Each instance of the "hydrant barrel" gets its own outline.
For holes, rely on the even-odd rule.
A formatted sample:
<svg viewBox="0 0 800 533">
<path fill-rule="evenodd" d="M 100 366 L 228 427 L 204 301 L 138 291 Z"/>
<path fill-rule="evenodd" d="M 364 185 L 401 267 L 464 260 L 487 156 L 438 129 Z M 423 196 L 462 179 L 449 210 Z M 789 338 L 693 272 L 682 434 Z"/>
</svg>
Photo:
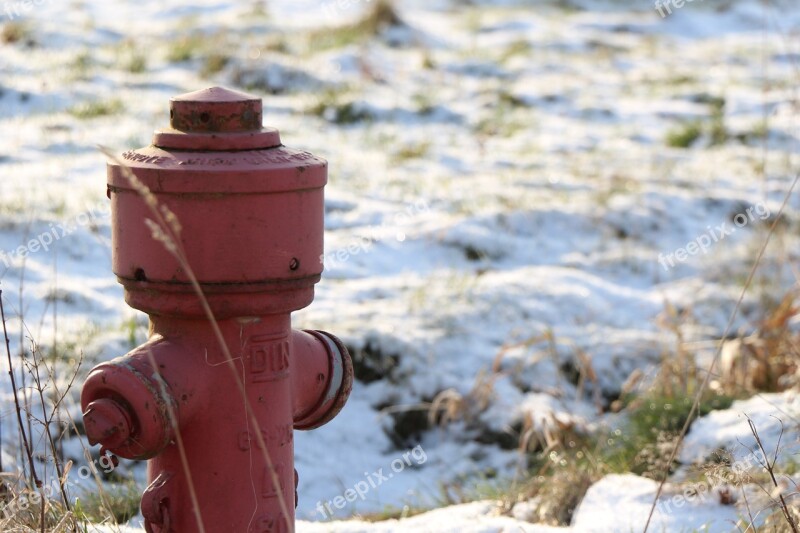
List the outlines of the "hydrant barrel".
<svg viewBox="0 0 800 533">
<path fill-rule="evenodd" d="M 232 532 L 293 532 L 297 477 L 293 455 L 293 429 L 313 429 L 330 421 L 344 407 L 353 383 L 352 361 L 342 342 L 327 332 L 292 330 L 290 313 L 310 304 L 322 272 L 324 197 L 328 163 L 308 152 L 283 146 L 278 130 L 262 126 L 262 99 L 216 86 L 171 99 L 169 127 L 156 131 L 151 146 L 126 152 L 108 163 L 108 187 L 112 217 L 112 269 L 123 286 L 127 304 L 149 314 L 153 330 L 147 342 L 124 355 L 93 368 L 80 393 L 87 439 L 124 458 L 148 460 L 148 486 L 140 503 L 148 532 Z"/>
</svg>

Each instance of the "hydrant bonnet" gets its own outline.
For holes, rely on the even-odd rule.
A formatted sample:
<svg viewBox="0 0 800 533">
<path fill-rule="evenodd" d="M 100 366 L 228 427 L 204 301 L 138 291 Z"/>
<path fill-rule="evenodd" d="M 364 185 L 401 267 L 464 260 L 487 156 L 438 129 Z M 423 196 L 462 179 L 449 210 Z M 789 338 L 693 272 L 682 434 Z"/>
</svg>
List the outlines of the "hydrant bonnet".
<svg viewBox="0 0 800 533">
<path fill-rule="evenodd" d="M 167 206 L 184 228 L 181 239 L 190 264 L 209 299 L 217 301 L 216 293 L 226 293 L 225 300 L 215 307 L 223 316 L 246 316 L 270 311 L 277 312 L 304 307 L 313 300 L 313 287 L 322 273 L 324 196 L 322 190 L 327 181 L 327 162 L 307 152 L 282 146 L 277 129 L 261 127 L 261 99 L 223 88 L 210 88 L 171 99 L 171 127 L 156 131 L 152 146 L 123 153 L 124 161 L 159 204 Z M 144 224 L 112 224 L 113 269 L 126 290 L 127 303 L 142 310 L 162 314 L 186 313 L 186 305 L 194 304 L 194 315 L 202 316 L 187 274 L 161 242 L 154 241 L 150 228 Z M 150 216 L 148 205 L 132 186 L 120 165 L 112 160 L 109 164 L 108 185 L 114 216 L 120 220 L 144 220 Z M 169 293 L 169 298 L 153 298 L 154 290 Z"/>
</svg>

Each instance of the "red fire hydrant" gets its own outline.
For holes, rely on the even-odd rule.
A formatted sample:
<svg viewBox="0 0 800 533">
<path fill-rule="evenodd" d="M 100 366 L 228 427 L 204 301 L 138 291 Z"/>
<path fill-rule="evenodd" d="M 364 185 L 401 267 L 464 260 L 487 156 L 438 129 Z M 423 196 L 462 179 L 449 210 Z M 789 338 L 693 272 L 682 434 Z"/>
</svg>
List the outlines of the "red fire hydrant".
<svg viewBox="0 0 800 533">
<path fill-rule="evenodd" d="M 262 127 L 262 101 L 257 97 L 216 87 L 175 97 L 170 101 L 170 128 L 156 131 L 152 146 L 127 152 L 108 163 L 108 187 L 112 216 L 113 270 L 124 287 L 126 303 L 149 314 L 153 329 L 149 340 L 126 355 L 94 367 L 83 386 L 81 401 L 87 440 L 127 459 L 148 459 L 148 485 L 140 503 L 147 532 L 276 533 L 293 532 L 297 482 L 293 453 L 293 429 L 312 429 L 327 423 L 341 410 L 352 388 L 353 372 L 349 354 L 337 337 L 324 332 L 292 330 L 290 313 L 311 304 L 322 271 L 324 203 L 322 190 L 327 180 L 327 162 L 311 154 L 282 146 L 278 130 Z M 178 228 L 179 244 L 160 237 L 153 224 L 154 208 Z M 182 249 L 186 261 L 179 260 L 175 247 Z"/>
</svg>

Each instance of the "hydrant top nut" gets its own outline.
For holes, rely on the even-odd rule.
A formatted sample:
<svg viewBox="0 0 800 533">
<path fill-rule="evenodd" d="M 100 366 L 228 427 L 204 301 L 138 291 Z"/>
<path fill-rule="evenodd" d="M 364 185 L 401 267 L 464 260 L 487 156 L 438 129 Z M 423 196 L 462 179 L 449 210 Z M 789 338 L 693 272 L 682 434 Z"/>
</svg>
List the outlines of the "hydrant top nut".
<svg viewBox="0 0 800 533">
<path fill-rule="evenodd" d="M 185 150 L 250 150 L 274 148 L 281 145 L 279 131 L 274 128 L 262 128 L 262 102 L 259 97 L 220 87 L 212 87 L 205 89 L 183 94 L 170 99 L 170 128 L 157 130 L 152 144 L 164 149 Z"/>
<path fill-rule="evenodd" d="M 177 130 L 187 132 L 231 132 L 260 131 L 262 122 L 262 102 L 260 98 L 243 93 L 219 87 L 213 87 L 181 95 L 170 99 L 170 126 Z"/>
</svg>

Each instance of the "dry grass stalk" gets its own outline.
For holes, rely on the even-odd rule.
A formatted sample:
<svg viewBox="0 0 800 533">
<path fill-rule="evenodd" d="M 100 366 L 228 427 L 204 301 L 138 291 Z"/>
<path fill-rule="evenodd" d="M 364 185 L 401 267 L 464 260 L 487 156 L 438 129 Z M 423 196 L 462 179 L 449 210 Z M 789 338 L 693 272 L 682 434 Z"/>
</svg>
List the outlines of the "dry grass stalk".
<svg viewBox="0 0 800 533">
<path fill-rule="evenodd" d="M 786 295 L 778 305 L 759 325 L 756 331 L 749 336 L 728 340 L 723 343 L 720 359 L 723 388 L 728 391 L 780 391 L 798 385 L 798 368 L 800 364 L 800 336 L 791 330 L 790 323 L 800 312 L 800 307 L 796 306 L 797 291 L 792 291 Z"/>
</svg>

